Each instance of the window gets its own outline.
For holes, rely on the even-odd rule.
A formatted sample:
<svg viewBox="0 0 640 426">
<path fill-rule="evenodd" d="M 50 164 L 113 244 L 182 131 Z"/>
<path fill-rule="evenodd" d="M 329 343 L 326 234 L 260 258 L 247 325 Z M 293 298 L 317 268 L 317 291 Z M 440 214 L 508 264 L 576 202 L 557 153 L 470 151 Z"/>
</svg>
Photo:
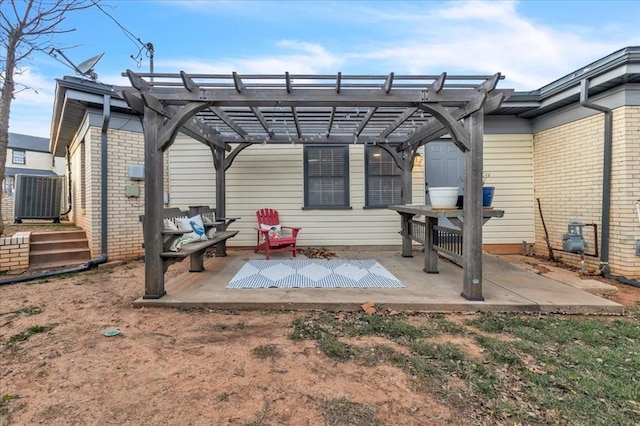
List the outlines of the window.
<svg viewBox="0 0 640 426">
<path fill-rule="evenodd" d="M 386 207 L 391 204 L 401 204 L 401 196 L 402 182 L 401 171 L 389 153 L 381 148 L 373 146 L 366 146 L 365 151 L 366 189 L 365 205 L 368 207 Z"/>
<path fill-rule="evenodd" d="M 304 151 L 304 207 L 309 208 L 332 208 L 349 207 L 349 181 L 348 146 L 305 146 Z"/>
<path fill-rule="evenodd" d="M 4 185 L 4 191 L 7 195 L 12 196 L 15 190 L 15 177 L 13 176 L 5 176 Z"/>
<path fill-rule="evenodd" d="M 12 152 L 12 163 L 15 164 L 22 164 L 22 165 L 26 164 L 26 158 L 25 151 L 23 150 L 19 150 L 13 149 Z"/>
</svg>

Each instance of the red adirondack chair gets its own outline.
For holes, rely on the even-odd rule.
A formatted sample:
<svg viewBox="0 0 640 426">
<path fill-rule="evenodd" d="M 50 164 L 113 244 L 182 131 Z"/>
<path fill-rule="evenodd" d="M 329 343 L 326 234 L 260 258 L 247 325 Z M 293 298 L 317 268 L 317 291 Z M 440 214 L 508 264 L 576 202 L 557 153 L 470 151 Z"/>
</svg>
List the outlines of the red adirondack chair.
<svg viewBox="0 0 640 426">
<path fill-rule="evenodd" d="M 253 252 L 265 251 L 267 261 L 270 257 L 270 253 L 275 252 L 291 251 L 296 258 L 296 245 L 297 235 L 301 228 L 297 227 L 281 226 L 278 213 L 275 209 L 260 209 L 256 213 L 258 223 L 257 232 L 257 244 Z M 288 230 L 286 234 L 282 233 L 284 229 Z"/>
</svg>

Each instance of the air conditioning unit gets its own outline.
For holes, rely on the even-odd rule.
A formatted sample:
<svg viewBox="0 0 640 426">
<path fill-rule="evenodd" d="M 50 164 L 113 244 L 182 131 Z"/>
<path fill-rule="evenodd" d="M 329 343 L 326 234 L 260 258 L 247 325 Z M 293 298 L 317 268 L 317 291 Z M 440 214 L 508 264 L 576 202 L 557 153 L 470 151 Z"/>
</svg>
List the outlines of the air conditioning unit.
<svg viewBox="0 0 640 426">
<path fill-rule="evenodd" d="M 63 177 L 59 177 L 30 175 L 23 175 L 17 174 L 15 178 L 16 183 L 14 203 L 14 219 L 15 223 L 21 223 L 23 219 L 50 219 L 57 223 L 60 219 L 62 194 L 63 188 Z"/>
</svg>

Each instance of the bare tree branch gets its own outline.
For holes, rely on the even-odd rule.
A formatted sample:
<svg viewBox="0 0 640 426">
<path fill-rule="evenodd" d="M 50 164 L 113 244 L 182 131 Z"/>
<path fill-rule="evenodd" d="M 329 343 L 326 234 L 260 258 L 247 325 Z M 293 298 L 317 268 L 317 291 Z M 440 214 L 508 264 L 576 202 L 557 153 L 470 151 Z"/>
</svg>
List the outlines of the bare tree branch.
<svg viewBox="0 0 640 426">
<path fill-rule="evenodd" d="M 1 79 L 0 94 L 0 183 L 4 182 L 7 151 L 11 103 L 16 93 L 27 89 L 34 90 L 28 86 L 15 82 L 14 75 L 20 74 L 22 62 L 27 61 L 35 52 L 44 50 L 45 46 L 50 46 L 56 35 L 70 32 L 75 30 L 63 27 L 66 16 L 70 13 L 97 6 L 98 0 L 0 0 L 2 4 L 0 11 L 0 75 Z M 4 230 L 4 223 L 0 209 L 0 236 Z M 4 183 L 0 187 L 0 196 L 4 189 Z M 2 202 L 0 197 L 0 208 Z"/>
</svg>

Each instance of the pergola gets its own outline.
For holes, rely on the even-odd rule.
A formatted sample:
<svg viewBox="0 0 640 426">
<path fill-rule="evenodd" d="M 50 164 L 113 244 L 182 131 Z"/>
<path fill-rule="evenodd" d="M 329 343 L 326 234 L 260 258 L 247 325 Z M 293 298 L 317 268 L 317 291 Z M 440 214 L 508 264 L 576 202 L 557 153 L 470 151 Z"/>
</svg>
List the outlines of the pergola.
<svg viewBox="0 0 640 426">
<path fill-rule="evenodd" d="M 511 95 L 512 90 L 495 89 L 501 74 L 487 76 L 407 75 L 302 75 L 285 73 L 281 75 L 198 74 L 137 73 L 127 70 L 131 86 L 118 88 L 128 105 L 143 116 L 145 151 L 145 293 L 144 298 L 160 298 L 165 294 L 162 250 L 164 174 L 163 155 L 181 132 L 210 147 L 216 172 L 216 207 L 218 215 L 224 217 L 226 212 L 225 173 L 239 153 L 253 144 L 368 144 L 377 146 L 389 153 L 402 172 L 402 204 L 411 204 L 411 170 L 418 147 L 447 134 L 464 154 L 463 298 L 482 301 L 482 232 L 483 218 L 482 195 L 484 114 L 496 109 Z"/>
</svg>

